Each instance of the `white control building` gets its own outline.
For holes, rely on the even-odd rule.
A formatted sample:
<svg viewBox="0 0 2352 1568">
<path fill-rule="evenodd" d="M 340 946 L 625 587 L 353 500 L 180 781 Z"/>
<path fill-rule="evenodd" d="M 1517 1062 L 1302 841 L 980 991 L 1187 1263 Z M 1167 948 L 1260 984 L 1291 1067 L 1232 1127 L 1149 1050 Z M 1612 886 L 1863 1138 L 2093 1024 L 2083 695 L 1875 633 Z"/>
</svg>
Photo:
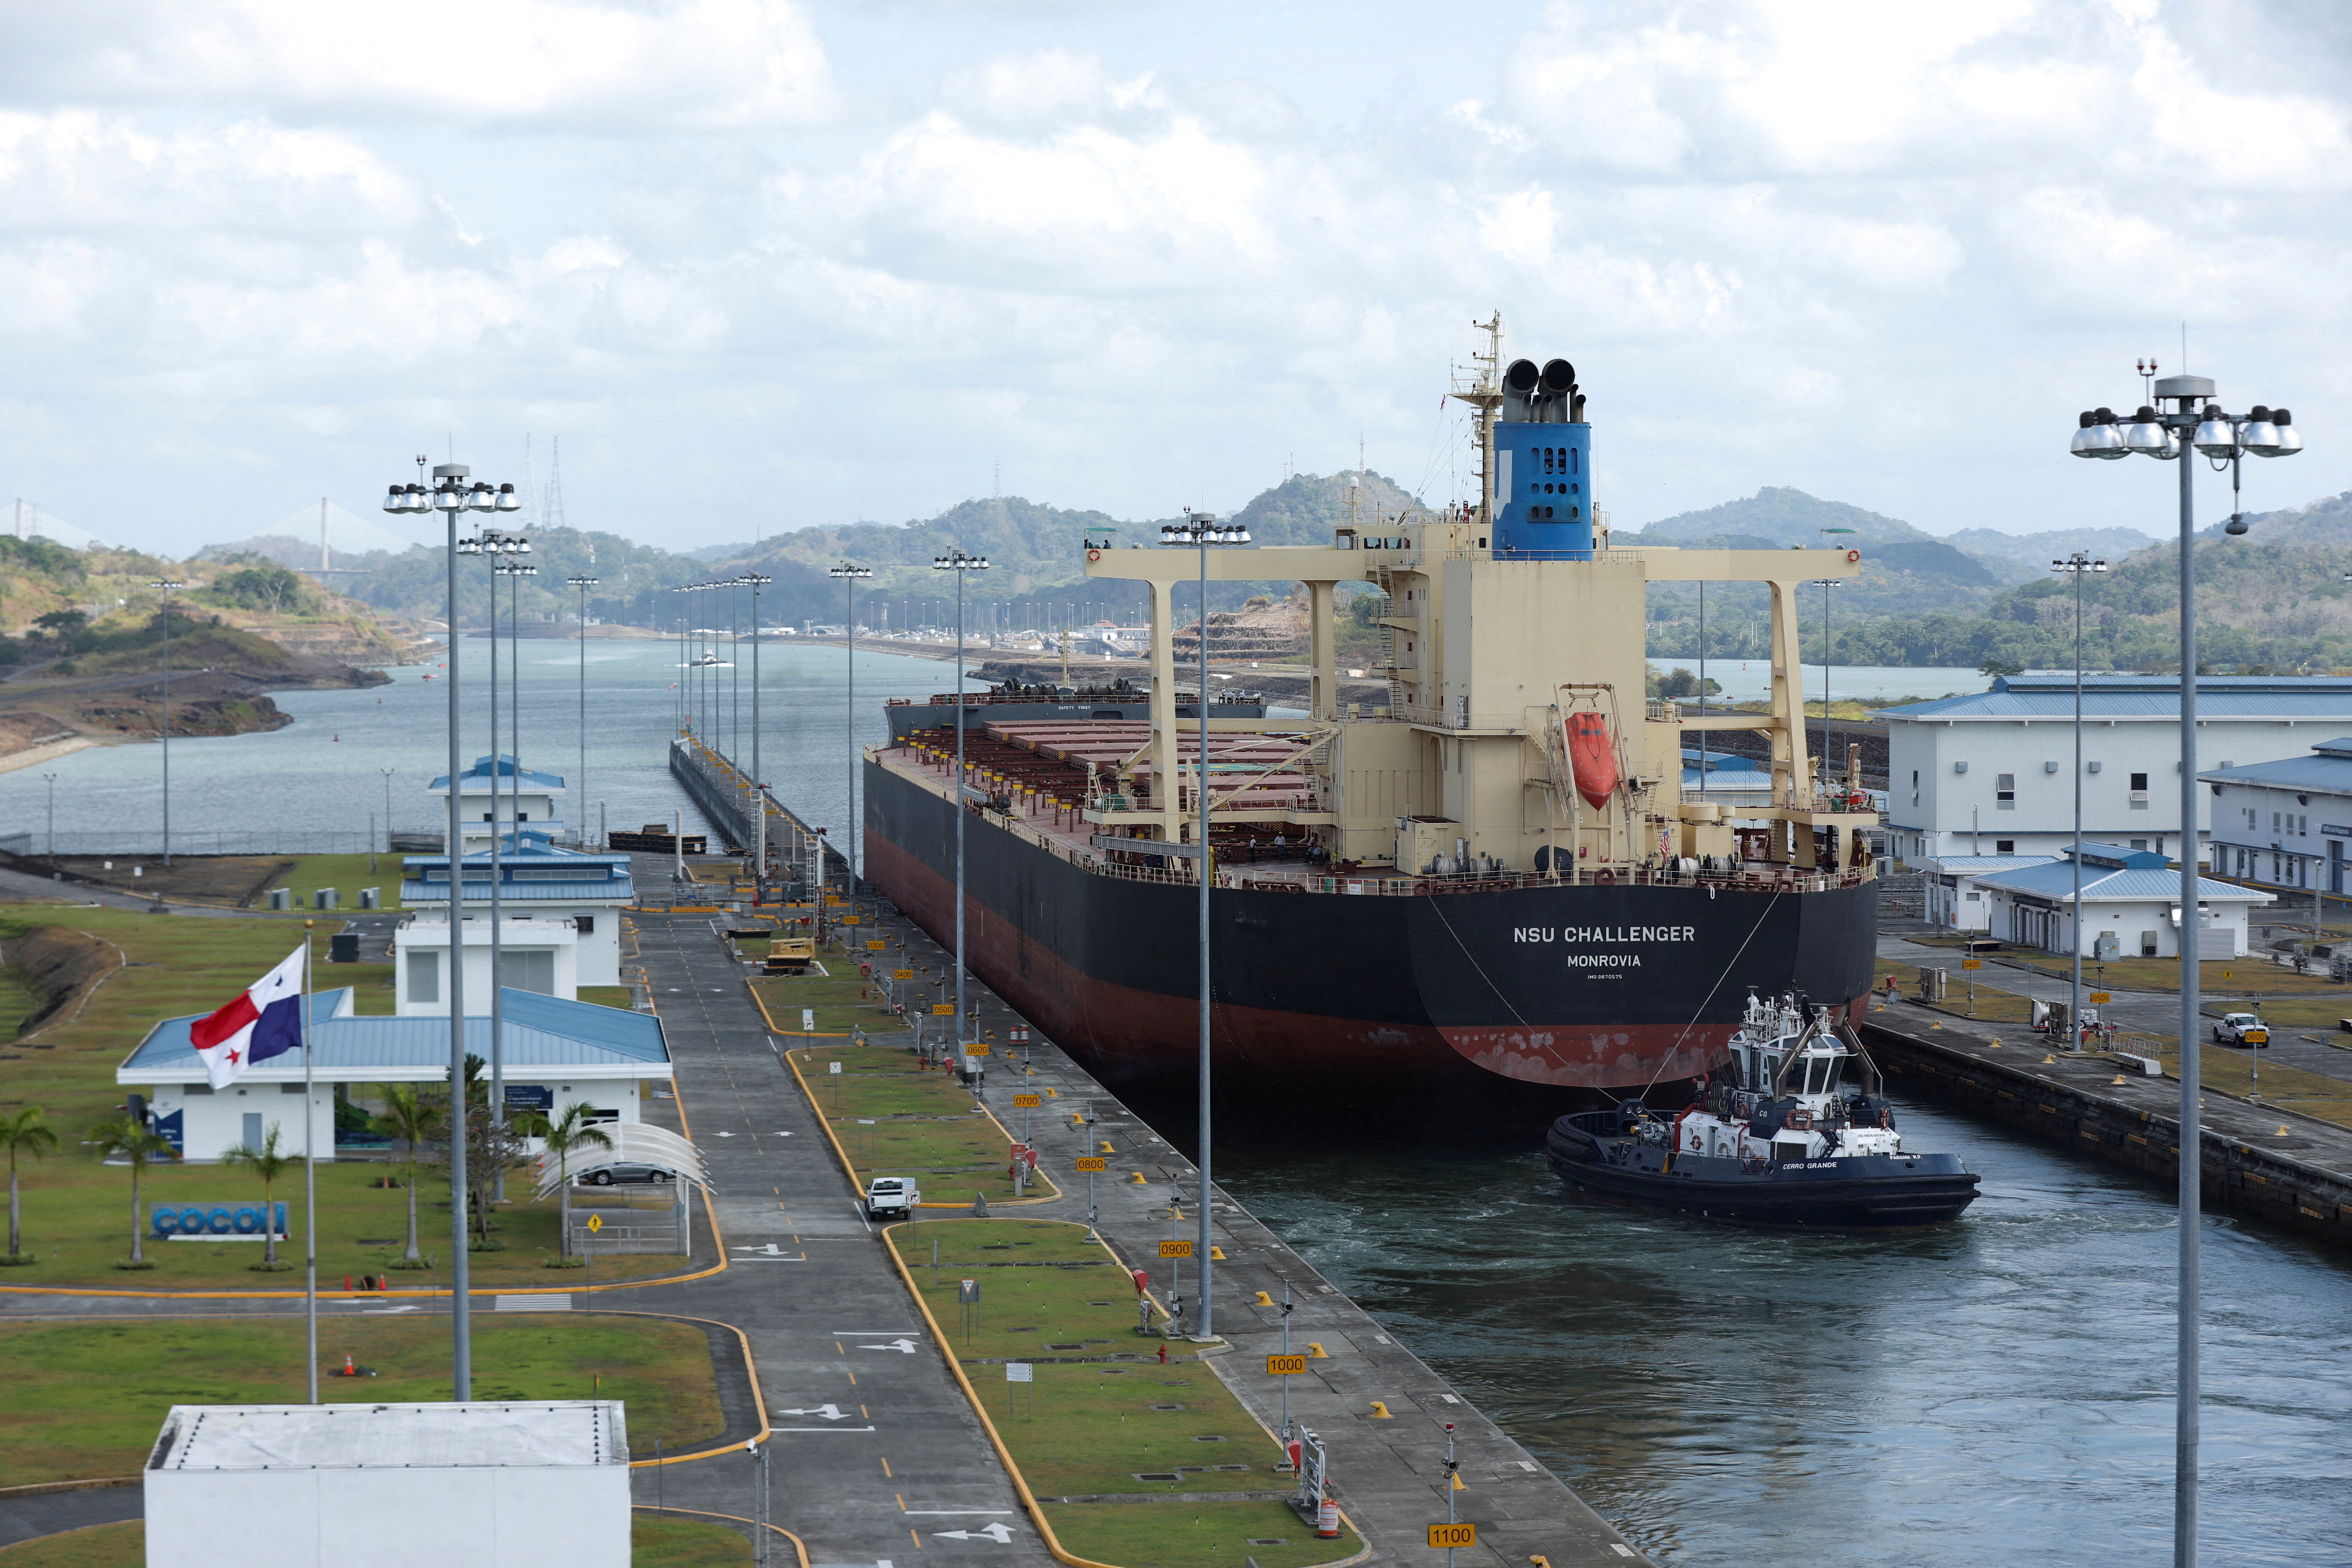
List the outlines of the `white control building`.
<svg viewBox="0 0 2352 1568">
<path fill-rule="evenodd" d="M 2071 847 L 2073 837 L 2074 684 L 2071 675 L 1999 678 L 1989 691 L 1880 710 L 1889 725 L 1888 842 L 1893 858 L 1915 865 L 1955 855 L 2055 855 Z M 2181 850 L 2179 678 L 2174 676 L 2096 675 L 2084 679 L 2084 834 L 2104 845 L 2178 857 Z M 2352 677 L 2201 677 L 2198 681 L 2200 766 L 2225 773 L 2243 759 L 2287 756 L 2309 747 L 2314 738 L 2352 732 Z M 2196 823 L 2200 859 L 2210 819 L 2211 795 L 2200 788 Z"/>
</svg>

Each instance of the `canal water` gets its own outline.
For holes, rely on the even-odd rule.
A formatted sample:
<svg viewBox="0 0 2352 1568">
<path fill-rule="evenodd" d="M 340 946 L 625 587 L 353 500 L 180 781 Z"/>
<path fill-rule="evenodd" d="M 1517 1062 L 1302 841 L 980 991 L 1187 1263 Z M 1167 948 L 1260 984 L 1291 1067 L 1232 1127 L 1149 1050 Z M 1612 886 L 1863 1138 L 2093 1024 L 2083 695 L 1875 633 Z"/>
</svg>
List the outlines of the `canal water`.
<svg viewBox="0 0 2352 1568">
<path fill-rule="evenodd" d="M 1561 1194 L 1538 1152 L 1456 1158 L 1390 1150 L 1220 1150 L 1220 1182 L 1647 1551 L 1677 1568 L 1743 1568 L 1754 1564 L 2014 1568 L 2169 1561 L 2174 1405 L 2174 1211 L 2167 1192 L 1964 1120 L 1912 1106 L 1899 1114 L 1907 1142 L 1958 1152 L 1984 1179 L 1981 1197 L 1955 1226 L 1897 1237 L 1753 1233 L 1596 1205 Z M 2328 1568 L 2352 1563 L 2352 1258 L 2210 1216 L 2205 1230 L 2202 1507 L 2206 1562 Z"/>
<path fill-rule="evenodd" d="M 1985 1178 L 1984 1195 L 1957 1226 L 1899 1238 L 1753 1234 L 1601 1208 L 1562 1196 L 1534 1152 L 1455 1154 L 1304 1143 L 1220 1148 L 1218 1172 L 1227 1186 L 1659 1559 L 1683 1568 L 1778 1564 L 2002 1568 L 2168 1560 L 2170 1521 L 2173 1214 L 2165 1191 L 1965 1121 L 1914 1108 L 1903 1125 L 1917 1146 L 1958 1150 Z M 2352 1259 L 2225 1219 L 2207 1221 L 2204 1549 L 2215 1563 L 2335 1568 L 2352 1563 Z M 395 826 L 438 831 L 425 784 L 442 771 L 443 689 L 431 665 L 396 669 L 387 689 L 281 694 L 297 724 L 268 734 L 173 743 L 174 827 L 181 847 L 297 848 L 320 835 L 359 847 L 390 786 Z M 682 677 L 675 643 L 590 643 L 585 800 L 618 828 L 665 819 L 684 802 L 663 767 Z M 820 825 L 847 821 L 843 649 L 763 645 L 765 769 L 780 797 Z M 59 847 L 137 851 L 155 842 L 160 747 L 138 744 L 83 752 L 0 777 L 0 833 L 45 830 L 46 773 L 55 773 Z M 578 645 L 522 644 L 522 760 L 568 776 L 579 772 Z M 950 665 L 861 650 L 855 720 L 861 742 L 884 736 L 883 699 L 946 690 Z M 489 749 L 480 713 L 488 643 L 466 640 L 469 758 Z M 736 728 L 738 677 L 724 670 L 693 707 L 722 738 Z M 1890 697 L 1966 686 L 1893 679 Z M 750 721 L 748 659 L 739 712 Z"/>
<path fill-rule="evenodd" d="M 174 739 L 170 748 L 173 847 L 184 852 L 342 852 L 365 850 L 372 823 L 380 837 L 387 806 L 395 830 L 439 834 L 445 826 L 425 785 L 446 772 L 446 690 L 439 663 L 388 668 L 389 687 L 275 693 L 274 699 L 297 722 L 267 734 Z M 564 775 L 573 784 L 561 809 L 621 830 L 696 811 L 667 776 L 664 746 L 677 724 L 681 682 L 692 694 L 698 729 L 751 759 L 751 647 L 743 647 L 740 668 L 684 671 L 676 641 L 591 641 L 584 651 L 587 705 L 584 790 L 580 787 L 582 647 L 578 643 L 524 640 L 520 645 L 520 757 L 525 766 Z M 28 832 L 35 854 L 47 845 L 52 773 L 58 852 L 146 854 L 161 849 L 162 746 L 150 743 L 95 748 L 0 776 L 0 837 Z M 762 765 L 780 801 L 838 835 L 848 816 L 846 652 L 839 647 L 771 642 L 759 647 Z M 927 697 L 953 686 L 952 664 L 860 649 L 856 657 L 856 738 L 862 745 L 887 737 L 882 703 L 890 697 Z M 491 750 L 486 707 L 488 642 L 470 637 L 460 641 L 467 762 Z M 500 750 L 514 751 L 508 726 L 512 669 L 509 645 L 501 642 Z"/>
</svg>

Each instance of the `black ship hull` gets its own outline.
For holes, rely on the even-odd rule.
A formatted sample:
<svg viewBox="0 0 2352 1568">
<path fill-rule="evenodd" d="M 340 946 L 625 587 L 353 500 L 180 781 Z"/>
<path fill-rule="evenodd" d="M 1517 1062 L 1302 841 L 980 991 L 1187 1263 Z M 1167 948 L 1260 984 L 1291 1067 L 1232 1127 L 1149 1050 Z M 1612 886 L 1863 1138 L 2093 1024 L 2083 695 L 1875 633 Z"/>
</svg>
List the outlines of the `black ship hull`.
<svg viewBox="0 0 2352 1568">
<path fill-rule="evenodd" d="M 1567 1115 L 1555 1123 L 1547 1140 L 1548 1163 L 1568 1189 L 1596 1199 L 1730 1224 L 1765 1227 L 1853 1229 L 1914 1228 L 1951 1223 L 1976 1199 L 1979 1179 L 1948 1153 L 1877 1155 L 1780 1163 L 1675 1152 L 1619 1135 L 1616 1111 Z"/>
<path fill-rule="evenodd" d="M 1561 1113 L 1688 1084 L 1725 1060 L 1750 989 L 1858 1006 L 1871 984 L 1877 915 L 1873 884 L 1802 894 L 1698 886 L 1538 886 L 1420 896 L 1340 896 L 1248 888 L 1213 890 L 1213 1052 L 1222 1108 L 1309 1123 L 1354 1117 L 1424 1126 L 1506 1127 L 1532 1139 Z M 1122 1094 L 1187 1089 L 1194 1071 L 1197 1031 L 1196 889 L 1088 872 L 976 812 L 966 826 L 966 943 L 974 973 Z M 938 941 L 954 933 L 954 808 L 924 785 L 871 760 L 866 764 L 865 877 Z"/>
</svg>

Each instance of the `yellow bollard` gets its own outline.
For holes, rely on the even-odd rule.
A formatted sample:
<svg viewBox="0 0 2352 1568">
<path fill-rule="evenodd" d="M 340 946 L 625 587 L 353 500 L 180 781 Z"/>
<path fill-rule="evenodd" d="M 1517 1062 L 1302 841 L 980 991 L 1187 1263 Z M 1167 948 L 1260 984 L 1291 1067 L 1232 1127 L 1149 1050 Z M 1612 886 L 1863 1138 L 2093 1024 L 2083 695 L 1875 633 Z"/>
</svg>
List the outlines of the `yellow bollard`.
<svg viewBox="0 0 2352 1568">
<path fill-rule="evenodd" d="M 1374 1401 L 1370 1407 L 1372 1419 L 1393 1419 L 1384 1402 Z"/>
<path fill-rule="evenodd" d="M 1308 1347 L 1310 1353 L 1310 1359 L 1330 1359 L 1321 1343 L 1310 1342 Z"/>
<path fill-rule="evenodd" d="M 1256 1293 L 1254 1305 L 1264 1307 L 1273 1307 L 1276 1305 L 1268 1292 L 1261 1290 Z"/>
</svg>

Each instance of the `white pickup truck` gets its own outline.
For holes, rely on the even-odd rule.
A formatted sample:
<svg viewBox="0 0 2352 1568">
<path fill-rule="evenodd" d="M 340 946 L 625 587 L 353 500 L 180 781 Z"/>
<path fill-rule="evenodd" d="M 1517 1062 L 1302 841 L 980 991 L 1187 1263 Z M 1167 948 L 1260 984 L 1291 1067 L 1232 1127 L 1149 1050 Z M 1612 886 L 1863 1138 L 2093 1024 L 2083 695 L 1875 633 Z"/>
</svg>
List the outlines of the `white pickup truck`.
<svg viewBox="0 0 2352 1568">
<path fill-rule="evenodd" d="M 2213 1026 L 2212 1034 L 2215 1042 L 2252 1048 L 2265 1047 L 2268 1043 L 2268 1029 L 2257 1015 L 2250 1013 L 2231 1013 L 2224 1016 Z"/>
<path fill-rule="evenodd" d="M 866 1214 L 869 1219 L 909 1218 L 912 1207 L 921 1202 L 919 1189 L 911 1179 L 877 1177 L 871 1182 L 865 1198 Z"/>
</svg>

